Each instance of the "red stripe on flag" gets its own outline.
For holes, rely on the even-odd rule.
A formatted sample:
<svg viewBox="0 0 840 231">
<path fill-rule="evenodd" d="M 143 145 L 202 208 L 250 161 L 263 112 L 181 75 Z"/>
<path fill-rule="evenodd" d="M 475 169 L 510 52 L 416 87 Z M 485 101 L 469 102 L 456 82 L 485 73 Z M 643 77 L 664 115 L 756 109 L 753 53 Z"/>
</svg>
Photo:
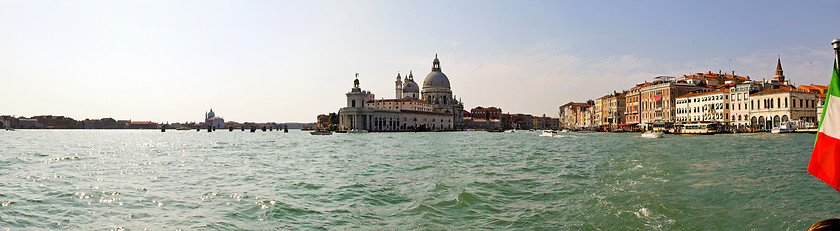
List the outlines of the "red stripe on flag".
<svg viewBox="0 0 840 231">
<path fill-rule="evenodd" d="M 815 176 L 839 191 L 840 191 L 840 139 L 829 136 L 821 132 L 819 132 L 817 136 L 817 140 L 812 154 L 808 168 L 808 172 Z"/>
</svg>

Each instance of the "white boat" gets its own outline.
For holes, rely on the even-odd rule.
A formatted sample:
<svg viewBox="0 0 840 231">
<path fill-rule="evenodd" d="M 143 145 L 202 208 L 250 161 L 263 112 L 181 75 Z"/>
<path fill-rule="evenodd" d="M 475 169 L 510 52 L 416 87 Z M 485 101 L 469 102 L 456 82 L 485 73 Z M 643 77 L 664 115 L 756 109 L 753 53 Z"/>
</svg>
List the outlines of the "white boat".
<svg viewBox="0 0 840 231">
<path fill-rule="evenodd" d="M 555 131 L 553 130 L 546 130 L 539 136 L 548 137 L 555 137 L 560 135 Z"/>
<path fill-rule="evenodd" d="M 794 124 L 793 124 L 786 122 L 781 122 L 780 126 L 775 128 L 771 129 L 771 133 L 790 133 L 795 131 L 796 130 Z"/>
<path fill-rule="evenodd" d="M 571 131 L 567 129 L 563 129 L 563 130 L 560 131 L 562 132 L 569 132 Z"/>
<path fill-rule="evenodd" d="M 354 130 L 350 130 L 346 133 L 352 134 L 356 134 L 367 133 L 369 132 L 366 130 L 352 129 Z"/>
<path fill-rule="evenodd" d="M 512 133 L 516 132 L 516 129 L 511 129 L 509 130 L 504 131 L 508 133 Z"/>
<path fill-rule="evenodd" d="M 659 130 L 650 130 L 652 131 L 647 131 L 641 134 L 642 137 L 647 138 L 662 138 L 664 133 L 663 131 Z"/>
<path fill-rule="evenodd" d="M 311 135 L 332 135 L 332 132 L 331 131 L 318 130 L 310 132 Z"/>
</svg>

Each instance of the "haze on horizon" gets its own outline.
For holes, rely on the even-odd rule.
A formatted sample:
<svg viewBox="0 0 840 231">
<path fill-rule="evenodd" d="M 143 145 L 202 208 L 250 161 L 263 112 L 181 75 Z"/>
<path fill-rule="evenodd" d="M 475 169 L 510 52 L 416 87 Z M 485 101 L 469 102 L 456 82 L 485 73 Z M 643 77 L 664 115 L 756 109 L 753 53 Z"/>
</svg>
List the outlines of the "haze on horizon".
<svg viewBox="0 0 840 231">
<path fill-rule="evenodd" d="M 659 75 L 680 76 L 697 72 L 720 71 L 750 76 L 754 80 L 771 78 L 779 55 L 787 78 L 797 84 L 828 84 L 834 54 L 829 41 L 840 36 L 840 1 L 668 1 L 650 2 L 528 1 L 80 1 L 0 1 L 0 83 L 3 101 L 0 114 L 17 116 L 64 115 L 79 120 L 107 117 L 162 122 L 200 121 L 209 108 L 230 122 L 314 122 L 316 115 L 337 111 L 345 102 L 344 94 L 350 90 L 355 73 L 359 73 L 362 88 L 374 92 L 377 98 L 394 98 L 394 76 L 412 71 L 419 83 L 430 70 L 435 53 L 439 55 L 443 72 L 449 76 L 454 94 L 463 100 L 466 109 L 481 106 L 497 106 L 507 112 L 557 116 L 557 107 L 568 102 L 597 98 L 615 90 L 624 90 Z"/>
</svg>

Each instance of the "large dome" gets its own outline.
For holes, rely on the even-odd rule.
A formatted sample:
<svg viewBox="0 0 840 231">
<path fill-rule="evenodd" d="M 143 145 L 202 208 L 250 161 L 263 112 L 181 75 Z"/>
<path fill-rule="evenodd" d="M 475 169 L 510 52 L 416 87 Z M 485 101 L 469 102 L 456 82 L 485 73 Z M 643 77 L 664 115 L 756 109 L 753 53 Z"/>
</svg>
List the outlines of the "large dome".
<svg viewBox="0 0 840 231">
<path fill-rule="evenodd" d="M 424 83 L 423 88 L 445 88 L 449 89 L 450 87 L 450 83 L 447 76 L 443 73 L 439 71 L 433 71 L 427 75 L 424 80 Z"/>
</svg>

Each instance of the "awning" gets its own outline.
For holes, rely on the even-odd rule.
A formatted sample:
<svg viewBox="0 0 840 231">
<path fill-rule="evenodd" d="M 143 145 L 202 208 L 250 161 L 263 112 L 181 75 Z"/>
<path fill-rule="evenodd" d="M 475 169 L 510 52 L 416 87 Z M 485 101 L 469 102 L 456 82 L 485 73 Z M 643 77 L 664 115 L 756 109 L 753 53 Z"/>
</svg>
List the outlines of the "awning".
<svg viewBox="0 0 840 231">
<path fill-rule="evenodd" d="M 624 123 L 622 124 L 618 124 L 618 126 L 624 126 L 635 125 L 639 123 Z"/>
</svg>

